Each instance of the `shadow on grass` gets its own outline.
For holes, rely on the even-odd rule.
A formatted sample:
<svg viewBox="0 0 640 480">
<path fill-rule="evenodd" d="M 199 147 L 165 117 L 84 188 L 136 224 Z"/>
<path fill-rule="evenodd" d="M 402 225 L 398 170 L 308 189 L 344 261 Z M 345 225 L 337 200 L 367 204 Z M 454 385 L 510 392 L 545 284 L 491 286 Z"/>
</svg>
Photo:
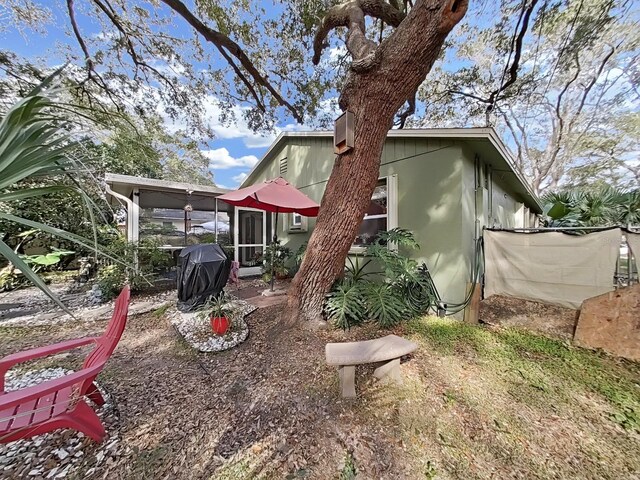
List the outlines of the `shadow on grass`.
<svg viewBox="0 0 640 480">
<path fill-rule="evenodd" d="M 462 355 L 475 357 L 479 363 L 488 364 L 493 368 L 499 369 L 514 382 L 521 384 L 523 379 L 532 391 L 519 393 L 532 395 L 527 401 L 535 400 L 536 395 L 542 402 L 552 400 L 572 401 L 575 393 L 590 392 L 602 396 L 612 407 L 610 414 L 612 420 L 629 430 L 640 431 L 640 397 L 638 390 L 640 375 L 640 365 L 608 356 L 604 354 L 572 346 L 568 343 L 525 331 L 509 328 L 494 331 L 449 319 L 431 318 L 420 318 L 408 323 L 408 330 L 434 350 L 443 355 Z"/>
</svg>

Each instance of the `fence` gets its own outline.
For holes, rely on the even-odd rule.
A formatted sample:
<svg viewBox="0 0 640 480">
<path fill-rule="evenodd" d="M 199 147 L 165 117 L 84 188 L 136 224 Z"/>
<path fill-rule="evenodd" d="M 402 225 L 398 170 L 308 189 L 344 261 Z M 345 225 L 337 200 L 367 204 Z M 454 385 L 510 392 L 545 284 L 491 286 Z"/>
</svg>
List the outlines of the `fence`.
<svg viewBox="0 0 640 480">
<path fill-rule="evenodd" d="M 634 246 L 636 255 L 640 249 L 640 233 L 634 233 L 632 228 L 606 227 L 572 227 L 540 228 L 485 229 L 485 295 L 501 294 L 556 304 L 571 308 L 579 308 L 581 301 L 587 298 L 638 282 L 638 267 L 633 257 Z"/>
</svg>

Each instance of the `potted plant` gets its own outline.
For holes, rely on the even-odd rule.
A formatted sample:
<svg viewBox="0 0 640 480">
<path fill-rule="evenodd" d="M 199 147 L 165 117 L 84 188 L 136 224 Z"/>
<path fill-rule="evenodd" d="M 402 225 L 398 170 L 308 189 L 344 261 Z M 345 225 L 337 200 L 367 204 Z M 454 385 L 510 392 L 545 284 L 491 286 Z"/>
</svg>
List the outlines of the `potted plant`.
<svg viewBox="0 0 640 480">
<path fill-rule="evenodd" d="M 209 304 L 209 316 L 213 332 L 217 335 L 224 335 L 230 327 L 230 321 L 229 317 L 231 312 L 231 309 L 227 307 L 228 300 L 222 292 L 221 294 L 216 297 L 212 297 Z"/>
<path fill-rule="evenodd" d="M 275 274 L 276 279 L 281 280 L 287 278 L 289 272 L 286 266 L 287 261 L 291 258 L 292 254 L 291 250 L 287 247 L 281 245 L 279 239 L 269 245 L 266 250 L 262 267 L 263 275 L 263 279 L 268 283 L 271 279 L 272 274 Z"/>
</svg>

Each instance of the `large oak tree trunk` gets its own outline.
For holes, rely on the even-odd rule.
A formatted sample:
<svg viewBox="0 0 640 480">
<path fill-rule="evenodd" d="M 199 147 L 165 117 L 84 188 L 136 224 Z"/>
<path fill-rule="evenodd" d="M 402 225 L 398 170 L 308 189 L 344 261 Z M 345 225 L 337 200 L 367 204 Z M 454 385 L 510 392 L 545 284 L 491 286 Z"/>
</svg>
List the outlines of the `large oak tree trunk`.
<svg viewBox="0 0 640 480">
<path fill-rule="evenodd" d="M 355 118 L 355 137 L 353 150 L 337 157 L 323 196 L 317 222 L 309 241 L 305 258 L 289 290 L 288 305 L 297 318 L 317 321 L 322 319 L 322 308 L 326 295 L 333 283 L 343 272 L 345 259 L 369 204 L 378 178 L 381 155 L 388 130 L 392 127 L 394 116 L 407 100 L 412 98 L 440 53 L 445 38 L 466 11 L 467 0 L 440 1 L 436 0 L 419 1 L 390 36 L 374 49 L 359 55 L 350 50 L 354 59 L 340 98 L 341 109 L 353 111 Z M 360 53 L 364 47 L 358 45 Z"/>
</svg>

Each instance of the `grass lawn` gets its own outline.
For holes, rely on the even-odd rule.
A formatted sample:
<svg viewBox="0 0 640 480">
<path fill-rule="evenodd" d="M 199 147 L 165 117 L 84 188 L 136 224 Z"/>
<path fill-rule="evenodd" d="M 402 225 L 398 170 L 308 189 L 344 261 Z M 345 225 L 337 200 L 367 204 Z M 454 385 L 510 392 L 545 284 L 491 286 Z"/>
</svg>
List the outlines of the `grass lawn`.
<svg viewBox="0 0 640 480">
<path fill-rule="evenodd" d="M 392 331 L 418 342 L 421 348 L 401 367 L 405 383 L 399 387 L 381 386 L 371 379 L 373 366 L 357 368 L 357 401 L 339 399 L 336 369 L 324 365 L 325 342 L 372 338 L 384 334 L 369 326 L 348 332 L 330 331 L 315 333 L 282 324 L 279 306 L 260 310 L 249 317 L 251 337 L 237 349 L 214 355 L 196 354 L 177 338 L 164 310 L 131 319 L 119 346 L 100 379 L 117 400 L 120 417 L 117 425 L 122 443 L 117 456 L 95 473 L 96 478 L 196 478 L 229 479 L 260 478 L 368 479 L 459 478 L 587 478 L 634 479 L 640 475 L 640 365 L 622 361 L 533 334 L 512 329 L 491 330 L 446 319 L 427 318 L 415 320 Z M 102 330 L 103 322 L 44 329 L 0 329 L 0 354 Z M 74 475 L 82 479 L 92 465 L 91 444 L 85 450 L 86 461 Z M 60 358 L 65 367 L 82 356 Z"/>
</svg>

